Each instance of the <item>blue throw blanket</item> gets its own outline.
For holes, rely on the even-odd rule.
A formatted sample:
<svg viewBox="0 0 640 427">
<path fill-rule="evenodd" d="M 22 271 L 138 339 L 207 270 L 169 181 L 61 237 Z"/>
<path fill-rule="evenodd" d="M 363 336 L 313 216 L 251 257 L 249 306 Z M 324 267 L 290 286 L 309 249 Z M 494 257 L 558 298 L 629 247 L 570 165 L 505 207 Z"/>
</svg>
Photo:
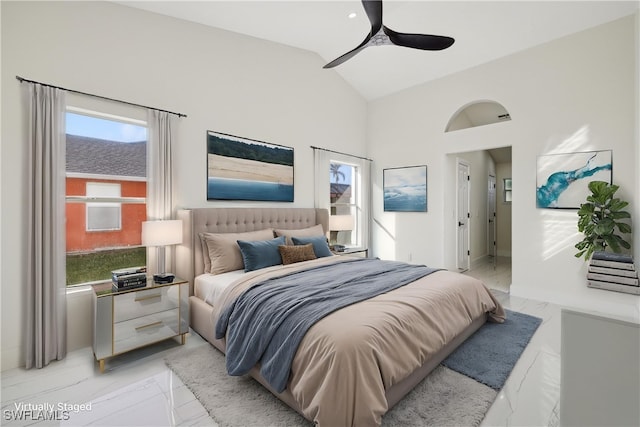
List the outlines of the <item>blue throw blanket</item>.
<svg viewBox="0 0 640 427">
<path fill-rule="evenodd" d="M 354 258 L 352 261 L 320 266 L 310 269 L 263 281 L 248 289 L 224 309 L 216 325 L 216 339 L 226 338 L 226 364 L 229 375 L 245 375 L 256 363 L 261 362 L 261 374 L 276 391 L 281 392 L 286 388 L 293 359 L 300 343 L 309 328 L 322 318 L 339 309 L 403 286 L 438 270 L 424 266 L 374 259 Z"/>
</svg>

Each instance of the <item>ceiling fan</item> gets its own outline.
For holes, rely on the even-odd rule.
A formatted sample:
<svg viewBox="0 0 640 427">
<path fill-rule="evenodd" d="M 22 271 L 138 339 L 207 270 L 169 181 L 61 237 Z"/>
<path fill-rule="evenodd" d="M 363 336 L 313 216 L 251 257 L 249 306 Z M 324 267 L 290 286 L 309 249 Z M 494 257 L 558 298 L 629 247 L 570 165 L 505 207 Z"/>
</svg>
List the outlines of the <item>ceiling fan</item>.
<svg viewBox="0 0 640 427">
<path fill-rule="evenodd" d="M 341 64 L 354 56 L 365 48 L 370 46 L 395 45 L 424 50 L 442 50 L 451 46 L 455 41 L 452 37 L 432 35 L 399 33 L 390 29 L 382 24 L 382 0 L 362 0 L 363 6 L 371 24 L 371 30 L 363 42 L 352 50 L 325 65 L 323 68 L 328 69 Z"/>
</svg>

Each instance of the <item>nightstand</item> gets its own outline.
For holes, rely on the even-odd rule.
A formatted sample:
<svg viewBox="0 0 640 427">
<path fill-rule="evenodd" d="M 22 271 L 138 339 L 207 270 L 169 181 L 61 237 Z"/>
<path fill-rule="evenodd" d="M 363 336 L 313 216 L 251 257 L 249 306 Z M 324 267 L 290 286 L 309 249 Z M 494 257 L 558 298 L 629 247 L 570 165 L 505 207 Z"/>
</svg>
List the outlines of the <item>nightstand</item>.
<svg viewBox="0 0 640 427">
<path fill-rule="evenodd" d="M 353 255 L 360 256 L 366 258 L 368 257 L 368 249 L 366 248 L 346 248 L 345 250 L 340 252 L 336 251 L 331 252 L 335 255 Z"/>
<path fill-rule="evenodd" d="M 104 372 L 105 359 L 110 357 L 181 335 L 181 343 L 184 345 L 189 328 L 189 282 L 176 278 L 171 283 L 155 284 L 151 278 L 147 282 L 147 286 L 123 291 L 113 291 L 111 282 L 93 285 L 93 350 L 100 367 L 100 372 Z"/>
</svg>

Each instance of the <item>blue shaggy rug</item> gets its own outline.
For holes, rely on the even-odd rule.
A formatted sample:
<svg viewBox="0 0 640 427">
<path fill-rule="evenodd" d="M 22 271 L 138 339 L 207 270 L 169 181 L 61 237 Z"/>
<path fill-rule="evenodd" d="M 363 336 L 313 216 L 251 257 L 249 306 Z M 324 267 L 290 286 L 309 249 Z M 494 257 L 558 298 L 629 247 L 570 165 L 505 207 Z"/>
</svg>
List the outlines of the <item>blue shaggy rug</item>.
<svg viewBox="0 0 640 427">
<path fill-rule="evenodd" d="M 514 366 L 535 332 L 542 321 L 540 318 L 517 312 L 506 310 L 506 321 L 501 324 L 488 322 L 484 325 L 443 361 L 442 365 L 467 376 L 498 391 L 502 388 Z"/>
</svg>

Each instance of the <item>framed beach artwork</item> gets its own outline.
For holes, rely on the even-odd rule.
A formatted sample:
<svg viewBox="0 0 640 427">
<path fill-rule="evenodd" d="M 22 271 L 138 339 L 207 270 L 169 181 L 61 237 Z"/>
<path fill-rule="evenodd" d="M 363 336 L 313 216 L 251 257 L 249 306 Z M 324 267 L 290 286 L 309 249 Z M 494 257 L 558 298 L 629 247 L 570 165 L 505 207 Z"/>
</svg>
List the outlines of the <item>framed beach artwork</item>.
<svg viewBox="0 0 640 427">
<path fill-rule="evenodd" d="M 235 136 L 212 131 L 207 131 L 207 200 L 238 200 L 294 202 L 294 152 L 293 148 Z"/>
<path fill-rule="evenodd" d="M 427 212 L 427 165 L 417 166 L 383 169 L 383 189 L 384 211 L 389 212 Z"/>
<path fill-rule="evenodd" d="M 585 202 L 586 198 L 590 193 L 587 185 L 592 181 L 604 181 L 612 184 L 612 150 L 582 152 L 563 154 L 540 155 L 537 159 L 536 196 L 537 208 L 566 209 L 579 209 L 581 203 Z"/>
</svg>

